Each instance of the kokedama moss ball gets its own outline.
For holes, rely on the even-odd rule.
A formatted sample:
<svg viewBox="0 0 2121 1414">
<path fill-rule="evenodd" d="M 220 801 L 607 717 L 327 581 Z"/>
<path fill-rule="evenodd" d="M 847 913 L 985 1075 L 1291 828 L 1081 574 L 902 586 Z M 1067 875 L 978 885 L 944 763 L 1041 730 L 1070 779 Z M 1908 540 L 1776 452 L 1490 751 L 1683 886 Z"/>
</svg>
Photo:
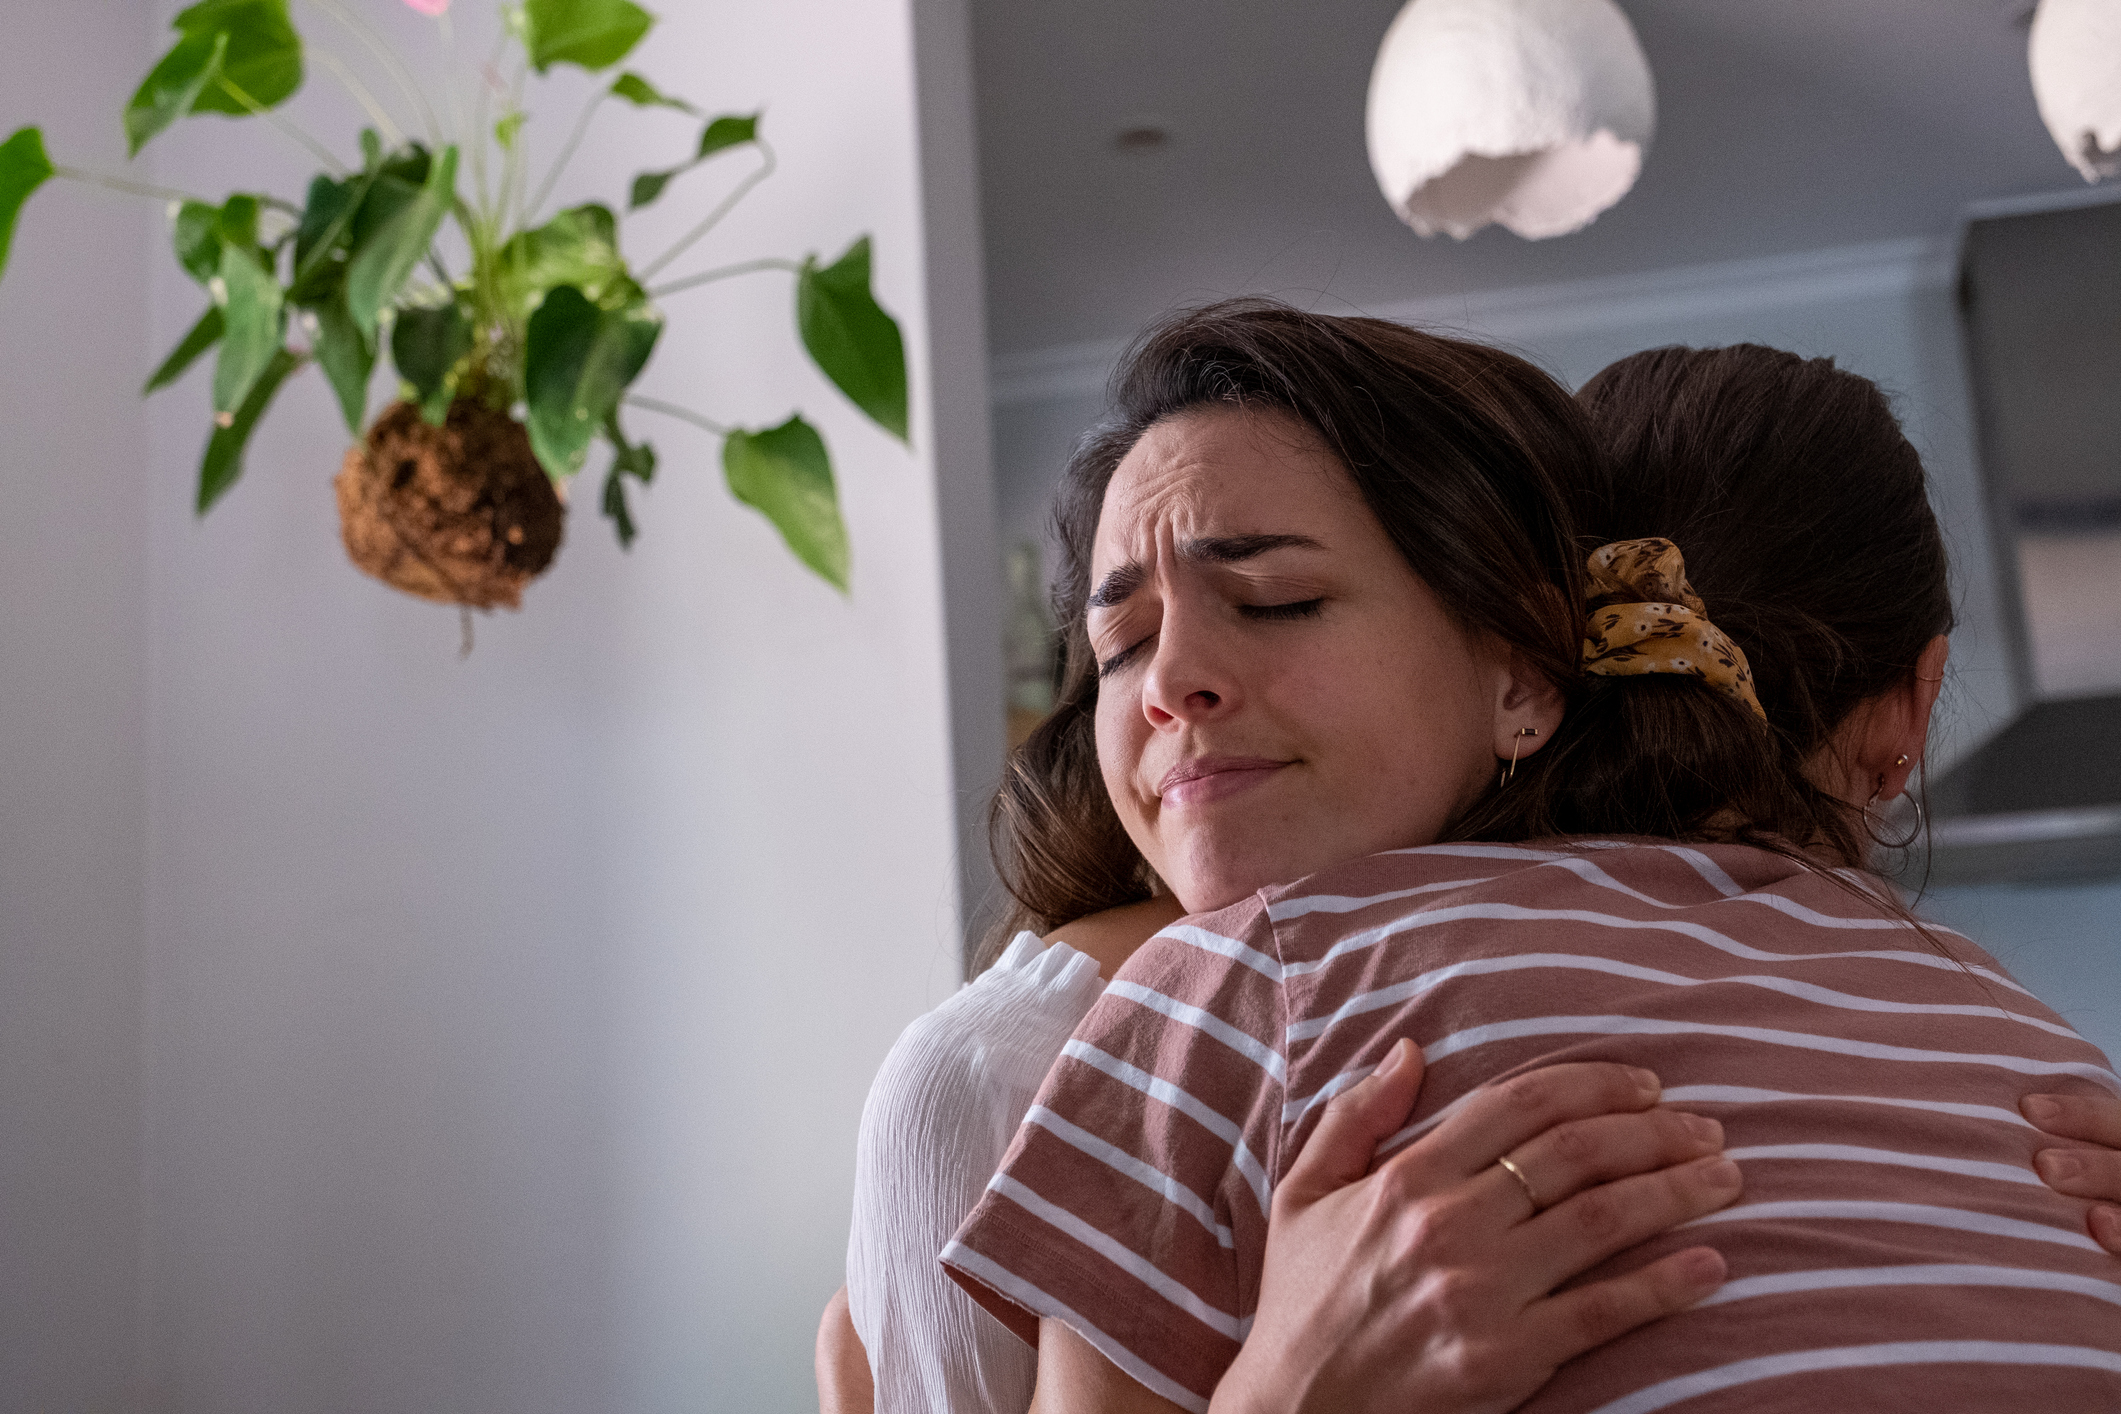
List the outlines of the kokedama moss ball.
<svg viewBox="0 0 2121 1414">
<path fill-rule="evenodd" d="M 405 592 L 434 601 L 478 608 L 519 607 L 522 588 L 552 562 L 562 537 L 564 509 L 522 426 L 506 414 L 470 398 L 452 404 L 443 427 L 430 426 L 412 403 L 397 401 L 374 421 L 363 443 L 349 449 L 334 483 L 347 553 L 359 569 Z"/>
</svg>

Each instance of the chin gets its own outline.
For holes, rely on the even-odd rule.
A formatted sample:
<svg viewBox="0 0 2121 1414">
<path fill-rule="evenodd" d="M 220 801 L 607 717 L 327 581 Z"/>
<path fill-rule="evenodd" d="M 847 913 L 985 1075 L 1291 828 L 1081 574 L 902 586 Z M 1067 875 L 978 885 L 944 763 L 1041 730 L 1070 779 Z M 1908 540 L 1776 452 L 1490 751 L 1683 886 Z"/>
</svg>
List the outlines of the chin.
<svg viewBox="0 0 2121 1414">
<path fill-rule="evenodd" d="M 1323 866 L 1312 859 L 1231 859 L 1232 851 L 1225 851 L 1211 863 L 1204 861 L 1204 867 L 1167 872 L 1159 871 L 1188 913 L 1213 912 L 1237 903 L 1263 888 L 1292 881 Z"/>
</svg>

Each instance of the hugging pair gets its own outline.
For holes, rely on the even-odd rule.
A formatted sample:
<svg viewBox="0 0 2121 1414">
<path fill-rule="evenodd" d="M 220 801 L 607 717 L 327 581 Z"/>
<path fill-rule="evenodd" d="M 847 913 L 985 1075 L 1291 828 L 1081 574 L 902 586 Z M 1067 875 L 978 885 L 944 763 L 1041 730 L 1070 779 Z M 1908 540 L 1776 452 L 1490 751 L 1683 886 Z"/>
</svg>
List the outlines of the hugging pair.
<svg viewBox="0 0 2121 1414">
<path fill-rule="evenodd" d="M 2039 1133 L 2121 1142 L 2108 1062 L 1965 938 L 1919 920 L 1866 865 L 1923 754 L 1952 626 L 1946 562 L 1919 461 L 1875 387 L 1826 363 L 1757 348 L 1651 351 L 1607 368 L 1574 400 L 1521 359 L 1392 325 L 1245 301 L 1178 316 L 1143 337 L 1114 380 L 1112 416 L 1077 447 L 1058 506 L 1067 673 L 1060 706 L 1014 757 L 996 809 L 998 859 L 1026 926 L 997 963 L 904 1036 L 880 1072 L 862 1127 L 846 1323 L 829 1311 L 819 1354 L 829 1405 L 899 1409 L 1587 1409 L 2121 1406 L 2121 1214 L 2072 1196 L 2121 1198 L 2121 1166 L 2099 1149 L 2053 1150 Z"/>
</svg>

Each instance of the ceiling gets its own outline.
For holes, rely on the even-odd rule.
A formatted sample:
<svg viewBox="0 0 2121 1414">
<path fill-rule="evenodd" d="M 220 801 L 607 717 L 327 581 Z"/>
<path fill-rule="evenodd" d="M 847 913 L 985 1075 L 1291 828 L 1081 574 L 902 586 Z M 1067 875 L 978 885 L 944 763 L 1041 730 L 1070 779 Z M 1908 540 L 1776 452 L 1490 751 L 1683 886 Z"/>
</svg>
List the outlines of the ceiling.
<svg viewBox="0 0 2121 1414">
<path fill-rule="evenodd" d="M 1389 212 L 1368 171 L 1361 118 L 1372 56 L 1399 0 L 973 0 L 991 342 L 997 355 L 1124 336 L 1170 305 L 1255 290 L 1352 307 L 1947 232 L 1968 201 L 2082 185 L 2041 127 L 2025 73 L 2025 0 L 1624 0 L 1658 81 L 1659 129 L 1637 188 L 1583 233 L 1532 243 L 1492 227 L 1465 242 L 1417 238 Z M 1165 127 L 1171 140 L 1159 147 L 1122 147 L 1116 134 L 1145 119 Z"/>
</svg>

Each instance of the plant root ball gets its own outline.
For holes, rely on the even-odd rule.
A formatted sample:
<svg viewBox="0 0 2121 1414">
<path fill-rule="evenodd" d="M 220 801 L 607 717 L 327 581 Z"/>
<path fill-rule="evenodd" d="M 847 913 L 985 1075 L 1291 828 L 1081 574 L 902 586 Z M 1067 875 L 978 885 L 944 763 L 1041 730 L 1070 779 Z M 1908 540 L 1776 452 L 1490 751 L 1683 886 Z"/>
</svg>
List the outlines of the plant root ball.
<svg viewBox="0 0 2121 1414">
<path fill-rule="evenodd" d="M 519 607 L 522 588 L 552 562 L 562 537 L 564 509 L 522 426 L 503 412 L 465 398 L 452 405 L 442 428 L 426 423 L 413 403 L 395 402 L 374 421 L 363 443 L 349 449 L 334 483 L 346 550 L 356 567 L 402 591 L 429 600 L 481 609 Z"/>
</svg>

